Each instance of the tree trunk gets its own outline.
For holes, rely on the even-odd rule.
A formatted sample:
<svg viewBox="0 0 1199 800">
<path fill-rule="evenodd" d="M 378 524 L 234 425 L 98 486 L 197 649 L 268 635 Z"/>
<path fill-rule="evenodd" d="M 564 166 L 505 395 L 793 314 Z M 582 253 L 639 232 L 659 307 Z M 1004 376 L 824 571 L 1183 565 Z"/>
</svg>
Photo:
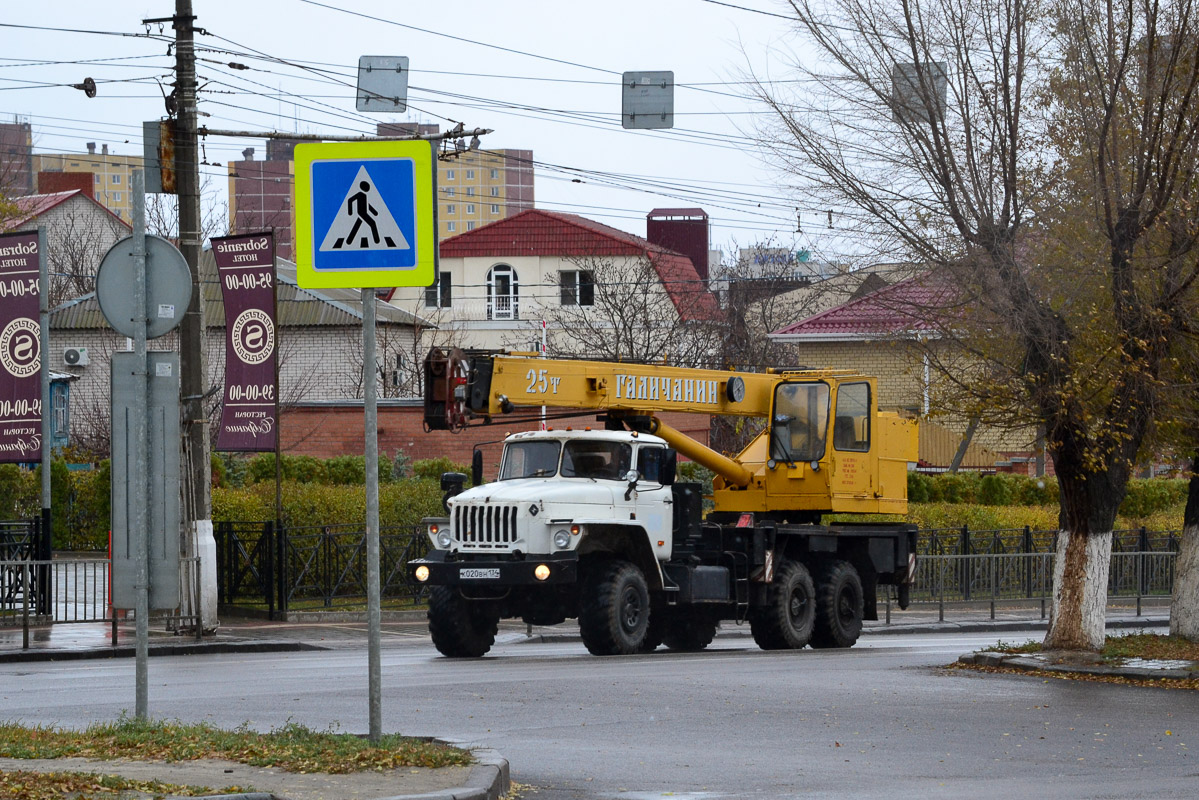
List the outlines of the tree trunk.
<svg viewBox="0 0 1199 800">
<path fill-rule="evenodd" d="M 1175 563 L 1175 577 L 1170 619 L 1170 633 L 1199 643 L 1199 452 L 1192 460 L 1187 503 L 1184 511 L 1183 532 Z"/>
<path fill-rule="evenodd" d="M 1111 558 L 1112 532 L 1085 534 L 1062 530 L 1058 536 L 1053 579 L 1054 592 L 1049 627 L 1043 646 L 1050 650 L 1082 650 L 1097 651 L 1102 648 L 1105 638 L 1106 605 Z"/>
</svg>

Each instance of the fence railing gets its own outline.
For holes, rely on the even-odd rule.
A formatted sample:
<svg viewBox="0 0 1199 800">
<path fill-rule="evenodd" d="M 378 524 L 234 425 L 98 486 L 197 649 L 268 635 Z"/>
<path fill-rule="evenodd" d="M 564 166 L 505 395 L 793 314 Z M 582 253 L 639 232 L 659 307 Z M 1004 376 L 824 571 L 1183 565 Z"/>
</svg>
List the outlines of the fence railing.
<svg viewBox="0 0 1199 800">
<path fill-rule="evenodd" d="M 291 610 L 363 607 L 366 602 L 366 541 L 363 526 L 339 525 L 277 529 L 273 523 L 221 523 L 214 527 L 218 556 L 218 603 L 259 609 L 273 616 Z M 380 531 L 380 561 L 381 595 L 389 607 L 400 608 L 417 604 L 423 599 L 423 587 L 408 580 L 405 568 L 407 561 L 425 555 L 428 545 L 422 526 L 383 527 Z"/>
</svg>

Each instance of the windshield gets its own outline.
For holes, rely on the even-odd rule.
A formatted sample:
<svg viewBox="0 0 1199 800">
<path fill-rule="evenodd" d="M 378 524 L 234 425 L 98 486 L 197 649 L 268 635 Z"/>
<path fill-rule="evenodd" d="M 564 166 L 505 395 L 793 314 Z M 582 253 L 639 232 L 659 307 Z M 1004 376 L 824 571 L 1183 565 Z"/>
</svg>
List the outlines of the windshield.
<svg viewBox="0 0 1199 800">
<path fill-rule="evenodd" d="M 770 453 L 772 458 L 790 463 L 820 460 L 825 452 L 830 396 L 829 386 L 824 383 L 786 383 L 780 385 L 776 391 Z"/>
<path fill-rule="evenodd" d="M 631 468 L 631 447 L 627 442 L 572 440 L 566 443 L 562 463 L 561 477 L 577 477 L 612 480 L 622 480 Z"/>
<path fill-rule="evenodd" d="M 499 481 L 524 478 L 553 476 L 556 472 L 561 444 L 557 441 L 540 440 L 509 443 L 505 448 Z"/>
</svg>

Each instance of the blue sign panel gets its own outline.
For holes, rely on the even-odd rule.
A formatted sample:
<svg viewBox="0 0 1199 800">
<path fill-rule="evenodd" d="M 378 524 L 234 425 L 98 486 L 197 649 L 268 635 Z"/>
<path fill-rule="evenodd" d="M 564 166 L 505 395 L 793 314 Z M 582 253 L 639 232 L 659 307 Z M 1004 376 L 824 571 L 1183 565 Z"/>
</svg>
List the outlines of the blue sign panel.
<svg viewBox="0 0 1199 800">
<path fill-rule="evenodd" d="M 417 265 L 417 202 L 414 161 L 407 158 L 313 160 L 309 167 L 311 180 L 313 267 L 316 271 L 385 269 L 411 269 Z"/>
</svg>

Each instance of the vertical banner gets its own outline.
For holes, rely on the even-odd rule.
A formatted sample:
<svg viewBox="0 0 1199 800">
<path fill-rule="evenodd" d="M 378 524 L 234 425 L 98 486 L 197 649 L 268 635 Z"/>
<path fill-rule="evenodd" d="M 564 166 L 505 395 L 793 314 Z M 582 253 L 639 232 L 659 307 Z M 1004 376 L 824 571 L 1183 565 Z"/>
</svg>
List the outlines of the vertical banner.
<svg viewBox="0 0 1199 800">
<path fill-rule="evenodd" d="M 42 427 L 41 376 L 42 358 L 40 342 L 39 301 L 40 297 L 39 262 L 40 258 L 38 232 L 0 235 L 0 462 L 41 462 Z"/>
<path fill-rule="evenodd" d="M 226 326 L 225 383 L 221 422 L 216 445 L 216 450 L 246 452 L 275 451 L 277 436 L 277 332 L 275 316 L 275 285 L 274 242 L 272 233 L 256 233 L 212 239 L 225 312 Z"/>
</svg>

